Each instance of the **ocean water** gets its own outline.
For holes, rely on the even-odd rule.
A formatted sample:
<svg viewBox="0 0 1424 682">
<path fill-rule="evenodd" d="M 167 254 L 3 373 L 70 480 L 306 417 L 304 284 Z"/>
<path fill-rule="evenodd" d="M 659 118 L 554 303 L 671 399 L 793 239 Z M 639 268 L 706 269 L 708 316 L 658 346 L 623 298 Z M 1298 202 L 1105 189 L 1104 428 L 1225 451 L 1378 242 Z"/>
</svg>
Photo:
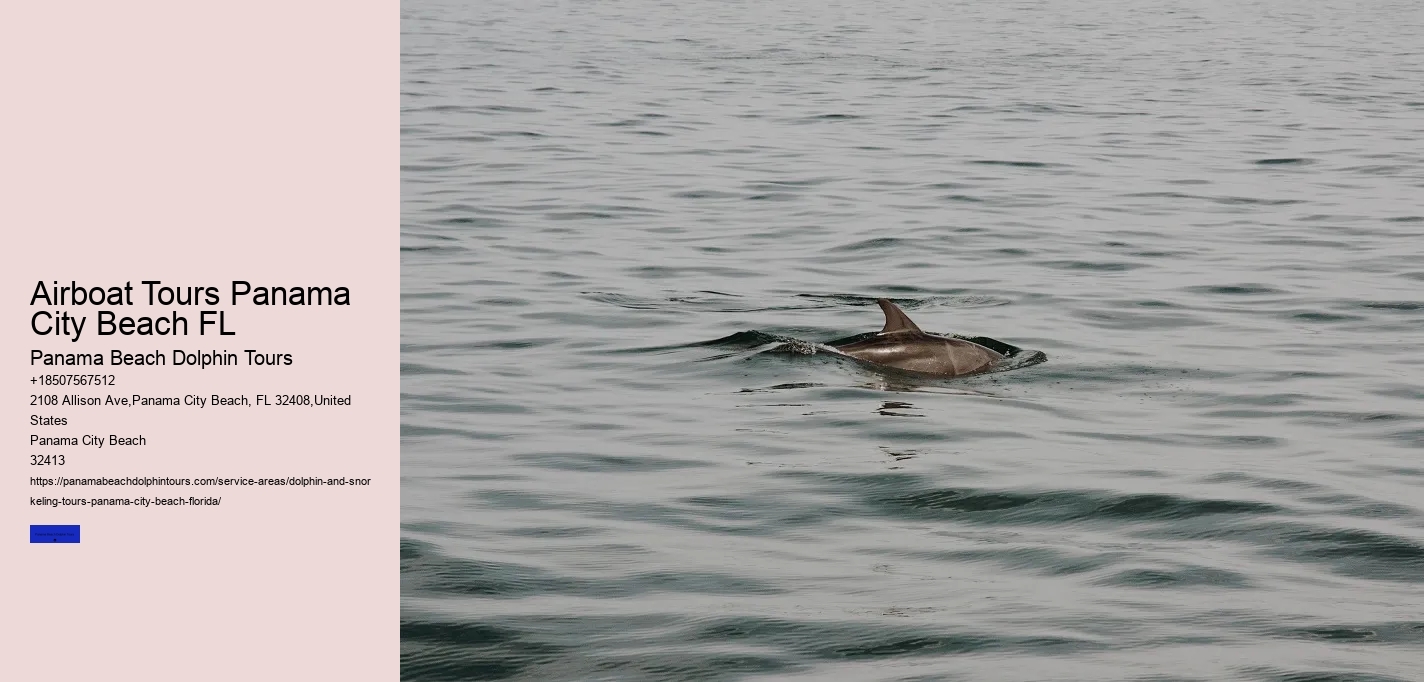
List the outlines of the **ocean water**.
<svg viewBox="0 0 1424 682">
<path fill-rule="evenodd" d="M 1346 682 L 1424 679 L 1424 4 L 1415 2 L 1086 0 L 688 1 L 406 1 L 402 9 L 402 677 L 412 680 L 1240 680 Z M 991 338 L 1047 354 L 1044 364 L 944 381 L 875 371 L 815 345 L 880 328 L 876 297 L 893 298 L 926 331 Z"/>
</svg>

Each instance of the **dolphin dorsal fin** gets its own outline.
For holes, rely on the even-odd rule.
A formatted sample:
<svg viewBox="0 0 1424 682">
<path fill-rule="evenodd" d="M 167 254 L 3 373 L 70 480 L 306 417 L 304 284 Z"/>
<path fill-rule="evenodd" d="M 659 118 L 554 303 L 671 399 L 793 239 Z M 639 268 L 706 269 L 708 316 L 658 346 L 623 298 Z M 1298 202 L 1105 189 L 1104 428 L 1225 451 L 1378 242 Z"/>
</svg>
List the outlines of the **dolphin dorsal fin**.
<svg viewBox="0 0 1424 682">
<path fill-rule="evenodd" d="M 899 332 L 921 332 L 917 325 L 897 306 L 886 298 L 880 298 L 876 301 L 884 312 L 886 319 L 884 327 L 880 333 L 885 334 Z"/>
</svg>

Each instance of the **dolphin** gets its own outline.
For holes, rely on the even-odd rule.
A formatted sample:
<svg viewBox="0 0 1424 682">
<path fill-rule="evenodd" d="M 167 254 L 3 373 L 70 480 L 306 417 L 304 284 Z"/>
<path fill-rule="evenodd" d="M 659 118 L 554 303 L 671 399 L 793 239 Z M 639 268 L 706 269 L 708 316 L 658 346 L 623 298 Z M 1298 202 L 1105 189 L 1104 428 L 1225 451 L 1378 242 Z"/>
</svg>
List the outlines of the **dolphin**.
<svg viewBox="0 0 1424 682">
<path fill-rule="evenodd" d="M 932 335 L 924 332 L 897 306 L 886 298 L 880 298 L 876 301 L 885 314 L 885 325 L 881 331 L 870 338 L 834 347 L 840 352 L 862 361 L 897 369 L 949 377 L 961 376 L 986 371 L 1006 356 L 987 347 L 967 340 Z"/>
</svg>

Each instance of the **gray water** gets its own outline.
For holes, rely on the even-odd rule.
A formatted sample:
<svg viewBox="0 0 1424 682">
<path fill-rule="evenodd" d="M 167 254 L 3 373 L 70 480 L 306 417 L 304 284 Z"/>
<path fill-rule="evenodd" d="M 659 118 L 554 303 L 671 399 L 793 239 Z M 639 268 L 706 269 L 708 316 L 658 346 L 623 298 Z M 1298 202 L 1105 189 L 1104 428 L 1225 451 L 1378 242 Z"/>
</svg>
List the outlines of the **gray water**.
<svg viewBox="0 0 1424 682">
<path fill-rule="evenodd" d="M 820 2 L 786 1 L 409 2 L 402 9 L 402 677 L 414 680 L 1424 680 L 1424 78 L 1424 10 L 1418 2 L 1081 0 Z M 882 373 L 814 349 L 816 343 L 879 329 L 878 296 L 893 298 L 927 331 L 989 337 L 1048 355 L 1044 365 L 945 381 Z M 805 353 L 766 352 L 788 338 Z"/>
</svg>

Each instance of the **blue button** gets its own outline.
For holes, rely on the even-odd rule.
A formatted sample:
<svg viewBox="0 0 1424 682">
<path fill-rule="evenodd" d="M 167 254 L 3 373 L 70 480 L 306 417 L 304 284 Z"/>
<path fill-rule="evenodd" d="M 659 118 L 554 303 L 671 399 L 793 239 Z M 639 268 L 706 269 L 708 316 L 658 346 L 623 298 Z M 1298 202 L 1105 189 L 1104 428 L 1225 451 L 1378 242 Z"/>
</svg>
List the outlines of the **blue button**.
<svg viewBox="0 0 1424 682">
<path fill-rule="evenodd" d="M 30 543 L 80 543 L 80 525 L 30 525 Z"/>
</svg>

